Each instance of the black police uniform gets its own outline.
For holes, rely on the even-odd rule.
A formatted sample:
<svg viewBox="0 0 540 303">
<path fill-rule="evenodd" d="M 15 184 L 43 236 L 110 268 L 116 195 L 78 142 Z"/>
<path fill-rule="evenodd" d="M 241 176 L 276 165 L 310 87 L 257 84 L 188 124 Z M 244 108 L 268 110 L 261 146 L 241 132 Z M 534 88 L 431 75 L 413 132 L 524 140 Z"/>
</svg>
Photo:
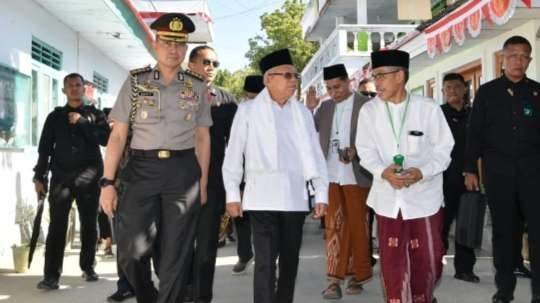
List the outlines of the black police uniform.
<svg viewBox="0 0 540 303">
<path fill-rule="evenodd" d="M 191 281 L 194 292 L 194 298 L 204 302 L 210 302 L 213 297 L 213 287 L 220 220 L 225 210 L 225 192 L 221 169 L 223 164 L 224 154 L 237 106 L 235 97 L 220 87 L 212 86 L 208 90 L 208 100 L 211 105 L 211 113 L 213 124 L 210 129 L 211 141 L 211 158 L 209 170 L 207 193 L 208 193 L 208 200 L 201 210 L 196 237 L 196 244 Z"/>
<path fill-rule="evenodd" d="M 474 172 L 477 158 L 482 158 L 489 207 L 493 224 L 493 243 L 496 286 L 498 290 L 494 297 L 509 301 L 513 298 L 516 281 L 513 271 L 516 267 L 516 255 L 521 237 L 522 215 L 528 225 L 532 273 L 532 291 L 535 296 L 540 296 L 540 228 L 538 195 L 540 190 L 540 84 L 526 77 L 515 84 L 503 76 L 480 86 L 474 101 L 467 138 L 465 172 Z"/>
<path fill-rule="evenodd" d="M 446 251 L 448 250 L 449 244 L 448 240 L 450 228 L 453 222 L 457 217 L 461 195 L 466 192 L 463 174 L 466 137 L 466 129 L 470 113 L 470 107 L 465 106 L 459 111 L 455 109 L 448 104 L 441 105 L 441 107 L 454 138 L 455 143 L 451 155 L 452 161 L 447 169 L 443 174 L 443 189 L 445 205 L 444 211 L 443 239 Z M 462 245 L 455 241 L 455 252 L 454 265 L 456 274 L 463 274 L 472 273 L 476 258 L 474 250 Z"/>
<path fill-rule="evenodd" d="M 81 229 L 81 248 L 79 266 L 85 272 L 93 272 L 95 257 L 97 233 L 97 217 L 99 193 L 99 188 L 97 182 L 103 171 L 103 163 L 99 145 L 106 146 L 110 130 L 104 114 L 93 106 L 81 106 L 75 109 L 67 105 L 63 107 L 58 107 L 48 115 L 43 128 L 38 149 L 39 156 L 35 171 L 34 179 L 47 184 L 49 169 L 51 173 L 49 200 L 50 222 L 46 242 L 44 276 L 45 280 L 58 281 L 61 274 L 62 268 L 69 212 L 75 198 L 79 214 Z M 69 112 L 77 112 L 82 116 L 76 124 L 70 124 L 68 117 Z"/>
</svg>

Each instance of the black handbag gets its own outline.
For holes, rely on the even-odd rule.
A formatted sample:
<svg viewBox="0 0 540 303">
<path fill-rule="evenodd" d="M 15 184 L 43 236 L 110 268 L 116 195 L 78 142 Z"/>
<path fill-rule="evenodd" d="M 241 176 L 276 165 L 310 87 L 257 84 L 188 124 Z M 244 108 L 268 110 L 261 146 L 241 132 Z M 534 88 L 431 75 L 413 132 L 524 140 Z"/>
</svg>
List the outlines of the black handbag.
<svg viewBox="0 0 540 303">
<path fill-rule="evenodd" d="M 456 241 L 462 245 L 471 248 L 480 248 L 482 244 L 483 232 L 486 208 L 486 200 L 485 195 L 480 192 L 466 192 L 460 198 L 460 203 L 457 215 L 455 230 Z"/>
</svg>

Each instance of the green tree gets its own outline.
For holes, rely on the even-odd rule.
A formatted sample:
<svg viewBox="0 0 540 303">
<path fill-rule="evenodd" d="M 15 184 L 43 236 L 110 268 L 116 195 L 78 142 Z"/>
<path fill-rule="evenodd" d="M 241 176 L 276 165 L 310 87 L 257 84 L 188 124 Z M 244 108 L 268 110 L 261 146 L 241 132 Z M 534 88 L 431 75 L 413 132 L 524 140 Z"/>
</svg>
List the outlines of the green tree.
<svg viewBox="0 0 540 303">
<path fill-rule="evenodd" d="M 289 48 L 295 64 L 299 71 L 302 71 L 319 47 L 318 43 L 305 41 L 302 36 L 302 29 L 300 23 L 306 6 L 299 0 L 286 0 L 280 9 L 264 14 L 260 17 L 261 21 L 261 26 L 265 36 L 259 35 L 249 39 L 249 51 L 245 54 L 250 61 L 250 66 L 255 70 L 259 70 L 258 63 L 260 59 L 269 53 L 282 48 Z"/>
<path fill-rule="evenodd" d="M 236 71 L 231 73 L 230 71 L 226 69 L 218 70 L 214 82 L 214 84 L 221 87 L 225 89 L 232 94 L 239 100 L 243 97 L 243 86 L 245 77 L 252 74 L 256 74 L 256 72 L 248 67 Z"/>
</svg>

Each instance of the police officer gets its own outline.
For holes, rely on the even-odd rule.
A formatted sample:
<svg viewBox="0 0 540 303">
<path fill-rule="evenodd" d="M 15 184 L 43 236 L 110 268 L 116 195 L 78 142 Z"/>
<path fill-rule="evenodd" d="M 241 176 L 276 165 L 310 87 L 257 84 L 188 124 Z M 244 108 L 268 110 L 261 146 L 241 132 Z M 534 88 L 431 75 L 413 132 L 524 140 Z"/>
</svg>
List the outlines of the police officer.
<svg viewBox="0 0 540 303">
<path fill-rule="evenodd" d="M 73 73 L 65 76 L 63 91 L 68 100 L 65 106 L 56 108 L 47 118 L 43 127 L 38 149 L 39 157 L 35 169 L 34 182 L 38 195 L 45 195 L 49 169 L 51 173 L 51 179 L 49 199 L 50 223 L 46 240 L 44 278 L 37 286 L 40 289 L 49 290 L 58 288 L 58 281 L 61 276 L 69 212 L 75 198 L 81 224 L 81 239 L 80 266 L 86 281 L 97 281 L 98 277 L 94 270 L 95 255 L 97 234 L 97 219 L 99 190 L 97 182 L 103 171 L 103 164 L 99 145 L 106 146 L 109 134 L 109 128 L 103 113 L 91 105 L 84 105 L 83 101 L 84 89 L 84 78 L 79 74 Z"/>
<path fill-rule="evenodd" d="M 451 161 L 449 166 L 443 174 L 443 192 L 445 200 L 443 232 L 443 239 L 446 251 L 450 245 L 448 240 L 450 228 L 458 213 L 461 195 L 466 192 L 464 181 L 463 172 L 466 129 L 467 122 L 470 114 L 470 107 L 466 99 L 467 95 L 467 89 L 465 81 L 462 75 L 455 73 L 449 73 L 443 77 L 443 94 L 445 103 L 441 107 L 454 138 L 455 142 L 451 155 Z M 474 274 L 473 269 L 476 259 L 474 249 L 462 245 L 455 240 L 455 256 L 454 261 L 455 273 L 454 277 L 460 280 L 477 284 L 480 280 L 478 276 Z"/>
<path fill-rule="evenodd" d="M 206 88 L 202 80 L 194 74 L 180 68 L 187 50 L 188 34 L 196 30 L 193 23 L 185 14 L 169 13 L 161 16 L 150 25 L 156 32 L 156 40 L 153 45 L 158 62 L 155 67 L 131 71 L 129 79 L 124 83 L 110 116 L 115 122 L 106 154 L 104 176 L 101 180 L 101 206 L 108 215 L 116 217 L 117 225 L 118 256 L 120 265 L 134 289 L 138 302 L 179 302 L 183 294 L 185 277 L 190 262 L 200 205 L 206 203 L 206 185 L 210 154 L 210 141 L 209 128 L 212 124 L 209 105 L 206 96 Z M 153 253 L 154 244 L 159 249 L 159 293 L 154 289 L 146 269 Z M 117 171 L 125 147 L 130 149 L 129 161 L 119 175 L 122 192 L 119 197 L 114 186 Z M 125 145 L 132 121 L 132 136 L 129 147 Z"/>
<path fill-rule="evenodd" d="M 210 129 L 211 143 L 211 157 L 208 181 L 208 202 L 201 208 L 200 223 L 197 229 L 196 238 L 195 259 L 193 263 L 192 277 L 190 278 L 194 299 L 198 302 L 211 302 L 213 295 L 213 284 L 217 251 L 218 237 L 220 218 L 225 212 L 225 193 L 221 170 L 225 149 L 229 136 L 232 123 L 237 107 L 235 97 L 213 83 L 219 66 L 216 53 L 211 47 L 205 45 L 194 48 L 190 53 L 188 66 L 191 71 L 201 75 L 208 88 L 207 96 L 211 111 L 213 124 Z M 190 302 L 189 294 L 185 300 Z"/>
<path fill-rule="evenodd" d="M 465 183 L 469 190 L 479 189 L 478 177 L 475 173 L 476 162 L 481 156 L 483 165 L 489 207 L 492 218 L 494 265 L 496 270 L 495 279 L 497 291 L 493 297 L 493 302 L 504 303 L 512 301 L 516 282 L 513 270 L 517 267 L 516 263 L 519 243 L 521 236 L 522 216 L 528 225 L 532 281 L 532 303 L 540 303 L 540 228 L 538 194 L 540 182 L 540 83 L 526 77 L 526 71 L 531 61 L 532 46 L 528 40 L 520 36 L 514 36 L 506 40 L 503 47 L 503 59 L 504 75 L 480 86 L 474 100 L 467 137 L 465 172 Z"/>
</svg>

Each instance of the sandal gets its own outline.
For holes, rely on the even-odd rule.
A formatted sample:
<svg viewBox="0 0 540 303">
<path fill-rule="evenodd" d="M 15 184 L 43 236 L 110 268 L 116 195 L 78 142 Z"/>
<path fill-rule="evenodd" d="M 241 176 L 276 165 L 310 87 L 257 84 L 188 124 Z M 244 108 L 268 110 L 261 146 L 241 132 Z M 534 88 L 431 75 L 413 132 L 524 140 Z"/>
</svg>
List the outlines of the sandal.
<svg viewBox="0 0 540 303">
<path fill-rule="evenodd" d="M 323 299 L 330 300 L 334 300 L 341 299 L 342 297 L 342 293 L 341 288 L 339 284 L 335 282 L 333 282 L 322 292 L 323 298 Z"/>
<path fill-rule="evenodd" d="M 355 278 L 351 278 L 348 282 L 345 290 L 346 294 L 351 295 L 359 294 L 363 291 L 363 287 L 361 282 L 357 281 Z"/>
</svg>

